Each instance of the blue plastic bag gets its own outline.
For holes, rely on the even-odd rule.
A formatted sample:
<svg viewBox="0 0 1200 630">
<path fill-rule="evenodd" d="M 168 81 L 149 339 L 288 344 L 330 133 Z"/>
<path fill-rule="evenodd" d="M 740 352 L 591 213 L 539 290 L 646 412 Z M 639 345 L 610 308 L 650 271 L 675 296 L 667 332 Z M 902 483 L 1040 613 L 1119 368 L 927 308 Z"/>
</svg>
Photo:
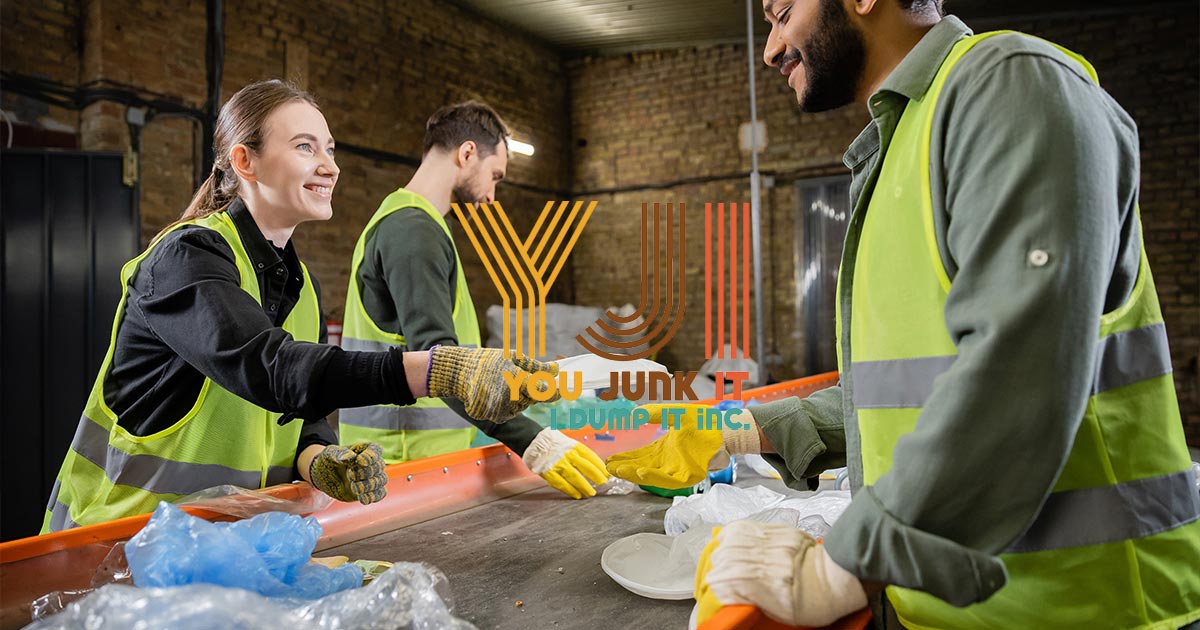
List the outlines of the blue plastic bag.
<svg viewBox="0 0 1200 630">
<path fill-rule="evenodd" d="M 126 544 L 125 553 L 135 584 L 140 587 L 161 587 L 203 583 L 242 588 L 269 597 L 291 597 L 313 599 L 361 585 L 362 573 L 356 566 L 348 565 L 333 569 L 308 563 L 322 529 L 315 519 L 278 512 L 265 513 L 246 520 L 229 523 L 214 523 L 191 516 L 175 505 L 161 501 L 148 524 Z"/>
</svg>

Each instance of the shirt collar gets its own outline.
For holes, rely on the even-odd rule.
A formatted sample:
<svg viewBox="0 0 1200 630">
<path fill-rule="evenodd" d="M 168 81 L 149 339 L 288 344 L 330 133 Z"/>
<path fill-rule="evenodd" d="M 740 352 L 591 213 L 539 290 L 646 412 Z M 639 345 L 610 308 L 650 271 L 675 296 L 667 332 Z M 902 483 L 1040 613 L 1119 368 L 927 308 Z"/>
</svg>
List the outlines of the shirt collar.
<svg viewBox="0 0 1200 630">
<path fill-rule="evenodd" d="M 864 161 L 879 149 L 880 142 L 877 130 L 877 124 L 872 120 L 849 146 L 843 157 L 843 164 L 849 169 L 854 170 Z"/>
<path fill-rule="evenodd" d="M 956 17 L 948 15 L 929 30 L 900 63 L 885 79 L 878 90 L 871 98 L 870 102 L 874 103 L 881 92 L 892 92 L 913 100 L 921 99 L 926 94 L 942 64 L 958 41 L 963 38 L 972 35 L 972 30 Z"/>
<path fill-rule="evenodd" d="M 890 111 L 896 100 L 891 95 L 898 95 L 913 101 L 924 97 L 946 58 L 959 40 L 972 34 L 971 29 L 955 16 L 947 16 L 930 29 L 883 82 L 878 90 L 868 99 L 868 109 L 873 119 L 848 148 L 843 157 L 843 164 L 852 170 L 877 150 L 880 144 L 876 120 L 884 111 Z"/>
<path fill-rule="evenodd" d="M 262 234 L 253 217 L 240 198 L 235 198 L 226 211 L 236 227 L 250 261 L 256 270 L 260 271 L 266 268 L 270 268 L 283 262 L 278 249 Z M 283 251 L 290 254 L 294 247 L 290 238 Z"/>
</svg>

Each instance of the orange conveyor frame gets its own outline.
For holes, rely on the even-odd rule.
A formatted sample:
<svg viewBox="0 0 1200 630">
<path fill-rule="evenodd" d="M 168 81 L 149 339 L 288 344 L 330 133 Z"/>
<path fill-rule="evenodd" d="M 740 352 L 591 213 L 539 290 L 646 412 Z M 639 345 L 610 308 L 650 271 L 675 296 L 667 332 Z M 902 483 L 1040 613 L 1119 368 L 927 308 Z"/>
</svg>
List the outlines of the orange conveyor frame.
<svg viewBox="0 0 1200 630">
<path fill-rule="evenodd" d="M 495 444 L 389 466 L 388 496 L 372 506 L 339 502 L 312 514 L 324 529 L 315 551 L 321 551 L 532 490 L 545 484 L 539 477 L 527 470 L 516 456 L 503 445 Z M 93 573 L 115 543 L 129 539 L 149 521 L 149 513 L 69 530 L 0 543 L 0 628 L 20 627 L 30 620 L 30 602 L 48 592 L 89 588 Z M 644 445 L 653 439 L 657 425 L 646 425 L 637 430 L 606 432 L 605 439 L 596 439 L 596 430 L 564 431 L 570 436 L 584 441 L 602 457 Z M 837 383 L 837 374 L 833 372 L 744 391 L 742 399 L 763 402 L 793 396 L 803 397 Z M 789 627 L 770 620 L 753 606 L 727 606 L 702 626 L 701 630 L 783 629 Z M 265 491 L 280 498 L 299 499 L 314 491 L 307 483 L 271 487 Z M 828 627 L 849 630 L 865 628 L 870 618 L 869 612 L 862 611 Z M 189 507 L 188 512 L 211 521 L 229 521 L 235 517 Z"/>
</svg>

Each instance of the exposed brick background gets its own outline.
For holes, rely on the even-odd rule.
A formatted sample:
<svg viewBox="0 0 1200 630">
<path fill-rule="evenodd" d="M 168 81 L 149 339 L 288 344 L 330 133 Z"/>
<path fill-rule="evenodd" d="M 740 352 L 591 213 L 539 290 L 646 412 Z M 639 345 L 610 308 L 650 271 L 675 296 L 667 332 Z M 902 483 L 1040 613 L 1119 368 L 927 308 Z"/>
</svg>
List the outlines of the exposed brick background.
<svg viewBox="0 0 1200 630">
<path fill-rule="evenodd" d="M 79 83 L 81 62 L 82 2 L 78 0 L 48 0 L 44 2 L 0 2 L 0 63 L 4 70 L 46 78 L 72 85 Z M 77 132 L 79 128 L 79 112 L 4 93 L 0 95 L 0 106 L 26 123 Z"/>
<path fill-rule="evenodd" d="M 419 158 L 426 118 L 444 104 L 478 97 L 490 103 L 505 117 L 515 135 L 537 147 L 537 160 L 515 154 L 509 162 L 509 180 L 554 191 L 568 189 L 568 138 L 565 70 L 560 55 L 506 29 L 437 0 L 381 2 L 290 2 L 248 0 L 226 3 L 223 101 L 248 82 L 274 77 L 299 81 L 318 97 L 335 138 L 342 142 Z M 101 78 L 131 84 L 201 108 L 205 100 L 205 2 L 195 0 L 164 3 L 153 0 L 65 0 L 61 2 L 5 2 L 1 20 L 4 69 L 47 77 L 72 85 Z M 302 225 L 296 232 L 297 250 L 321 283 L 326 314 L 339 319 L 342 315 L 351 253 L 358 234 L 385 195 L 407 182 L 414 169 L 405 165 L 362 158 L 342 151 L 337 158 L 341 173 L 334 199 L 335 218 L 328 222 Z M 144 243 L 179 215 L 190 200 L 201 156 L 199 125 L 185 119 L 156 119 L 143 130 L 140 208 Z M 129 140 L 122 106 L 99 102 L 80 115 L 53 107 L 46 115 L 80 130 L 85 150 L 124 150 Z M 548 195 L 502 184 L 498 196 L 522 231 L 527 231 Z M 468 242 L 458 237 L 458 245 L 480 315 L 500 297 Z M 28 112 L 46 108 L 29 99 L 5 96 L 5 108 Z M 556 300 L 570 300 L 570 271 L 556 285 Z"/>
<path fill-rule="evenodd" d="M 639 301 L 638 235 L 641 202 L 688 203 L 688 315 L 681 330 L 658 356 L 672 368 L 695 368 L 703 355 L 703 203 L 748 201 L 749 156 L 739 150 L 736 128 L 749 120 L 744 46 L 728 45 L 572 59 L 447 3 L 425 0 L 404 2 L 240 0 L 227 3 L 223 99 L 251 80 L 274 77 L 298 79 L 315 92 L 339 141 L 416 157 L 426 117 L 441 104 L 477 96 L 494 104 L 519 136 L 538 147 L 534 159 L 513 155 L 508 178 L 534 188 L 501 185 L 500 198 L 524 235 L 544 203 L 565 191 L 600 204 L 554 291 L 554 300 L 606 306 Z M 1176 6 L 1113 14 L 972 25 L 978 29 L 1015 28 L 1056 41 L 1085 55 L 1097 66 L 1103 84 L 1135 118 L 1142 134 L 1142 204 L 1146 240 L 1171 341 L 1177 387 L 1191 444 L 1200 445 L 1200 198 L 1200 47 L 1197 9 Z M 74 85 L 100 79 L 129 83 L 199 107 L 204 103 L 204 3 L 198 0 L 44 0 L 0 3 L 0 55 L 4 69 Z M 769 141 L 759 167 L 776 175 L 762 195 L 767 364 L 776 380 L 803 375 L 806 341 L 796 287 L 797 179 L 842 173 L 840 154 L 868 120 L 856 107 L 819 115 L 800 115 L 791 91 L 775 72 L 759 65 L 757 92 L 760 119 L 767 122 Z M 300 227 L 296 246 L 322 284 L 327 314 L 340 318 L 353 242 L 382 197 L 409 178 L 412 168 L 341 153 L 334 220 Z M 189 120 L 159 118 L 143 132 L 141 206 L 145 239 L 177 216 L 191 197 L 200 158 L 200 129 Z M 4 93 L 2 106 L 24 122 L 77 131 L 86 150 L 123 150 L 128 142 L 123 106 L 100 102 L 79 113 Z M 470 244 L 460 237 L 459 247 L 479 311 L 499 298 Z"/>
<path fill-rule="evenodd" d="M 588 233 L 574 254 L 576 299 L 581 303 L 599 305 L 639 301 L 638 226 L 642 201 L 688 202 L 693 236 L 702 224 L 704 203 L 749 199 L 749 154 L 739 151 L 736 128 L 749 119 L 745 46 L 721 45 L 571 60 L 572 135 L 581 146 L 575 149 L 574 186 L 584 197 L 602 201 L 597 215 L 606 228 Z M 1177 386 L 1190 444 L 1200 445 L 1200 387 L 1196 367 L 1200 352 L 1200 222 L 1197 218 L 1200 141 L 1198 130 L 1200 55 L 1195 7 L 1181 14 L 1178 8 L 1099 16 L 974 25 L 977 31 L 1012 28 L 1047 38 L 1081 53 L 1096 65 L 1103 84 L 1137 121 L 1141 132 L 1142 162 L 1141 207 L 1147 246 L 1169 332 Z M 772 378 L 780 380 L 804 375 L 804 324 L 797 303 L 796 264 L 802 259 L 796 245 L 798 212 L 795 181 L 844 171 L 840 155 L 869 119 L 857 105 L 824 114 L 801 115 L 791 90 L 776 72 L 761 65 L 756 85 L 759 116 L 768 126 L 768 146 L 760 158 L 760 170 L 775 172 L 774 187 L 762 191 L 764 298 L 767 360 Z M 687 286 L 690 315 L 680 332 L 659 356 L 669 365 L 692 368 L 704 360 L 703 278 Z M 688 266 L 695 273 L 703 268 L 702 236 L 688 240 Z M 671 185 L 678 180 L 705 176 L 717 181 Z M 587 190 L 636 189 L 612 194 L 587 194 Z"/>
</svg>

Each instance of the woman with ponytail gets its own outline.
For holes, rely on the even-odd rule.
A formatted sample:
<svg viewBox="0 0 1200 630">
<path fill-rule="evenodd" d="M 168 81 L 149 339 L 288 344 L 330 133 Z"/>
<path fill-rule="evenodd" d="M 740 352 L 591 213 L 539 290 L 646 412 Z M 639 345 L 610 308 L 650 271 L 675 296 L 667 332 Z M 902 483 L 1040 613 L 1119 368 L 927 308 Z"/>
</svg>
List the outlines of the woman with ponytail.
<svg viewBox="0 0 1200 630">
<path fill-rule="evenodd" d="M 533 403 L 527 393 L 512 401 L 501 372 L 557 372 L 557 367 L 487 349 L 440 348 L 432 352 L 349 352 L 326 344 L 317 284 L 297 255 L 291 236 L 300 223 L 330 219 L 339 170 L 334 159 L 334 140 L 312 96 L 282 81 L 264 81 L 241 88 L 221 109 L 214 132 L 214 168 L 181 217 L 156 236 L 145 251 L 122 268 L 123 295 L 115 315 L 110 344 L 49 501 L 43 527 L 44 533 L 152 511 L 159 500 L 171 501 L 206 488 L 225 484 L 255 488 L 302 479 L 338 500 L 370 503 L 384 498 L 386 479 L 378 445 L 364 442 L 342 447 L 325 416 L 337 408 L 373 405 L 409 405 L 422 396 L 460 397 L 479 418 L 501 423 Z"/>
</svg>

